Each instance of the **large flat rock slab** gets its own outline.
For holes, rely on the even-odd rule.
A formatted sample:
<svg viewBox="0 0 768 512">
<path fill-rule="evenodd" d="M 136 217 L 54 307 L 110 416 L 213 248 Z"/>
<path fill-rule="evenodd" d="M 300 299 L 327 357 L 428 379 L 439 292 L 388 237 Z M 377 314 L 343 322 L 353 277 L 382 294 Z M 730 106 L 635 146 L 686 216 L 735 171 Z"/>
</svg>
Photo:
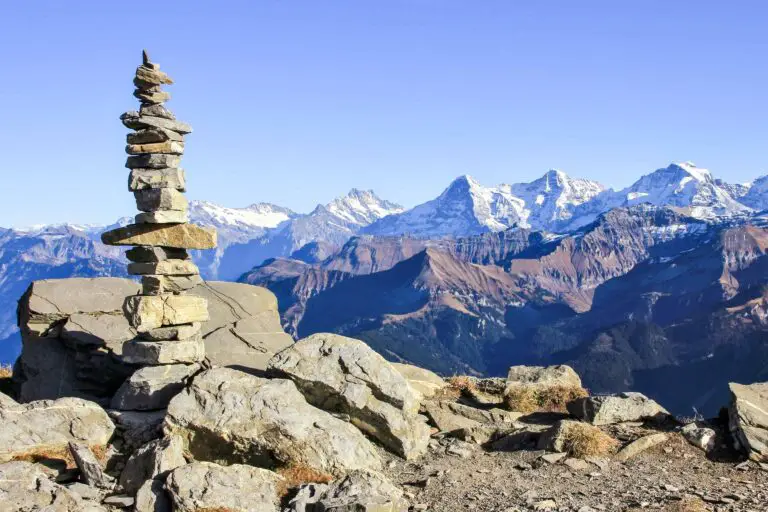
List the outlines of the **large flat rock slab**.
<svg viewBox="0 0 768 512">
<path fill-rule="evenodd" d="M 140 245 L 190 249 L 211 249 L 217 246 L 217 235 L 215 229 L 207 228 L 188 223 L 172 224 L 162 224 L 142 223 L 140 224 L 133 224 L 103 233 L 101 238 L 103 243 L 107 245 Z"/>
</svg>

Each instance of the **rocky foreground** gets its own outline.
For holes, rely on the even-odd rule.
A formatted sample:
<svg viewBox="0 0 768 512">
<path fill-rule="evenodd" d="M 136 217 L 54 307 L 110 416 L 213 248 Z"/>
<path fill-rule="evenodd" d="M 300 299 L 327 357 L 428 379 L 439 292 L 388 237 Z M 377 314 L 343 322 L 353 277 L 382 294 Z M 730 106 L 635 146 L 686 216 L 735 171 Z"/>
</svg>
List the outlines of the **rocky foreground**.
<svg viewBox="0 0 768 512">
<path fill-rule="evenodd" d="M 768 384 L 731 385 L 732 400 L 720 417 L 709 420 L 675 418 L 656 402 L 639 393 L 590 396 L 570 366 L 510 367 L 507 378 L 442 377 L 416 366 L 389 362 L 361 341 L 332 334 L 316 334 L 294 343 L 279 329 L 275 298 L 264 289 L 241 284 L 204 283 L 193 292 L 209 297 L 211 318 L 200 327 L 208 356 L 202 363 L 146 366 L 138 379 L 120 347 L 135 334 L 118 306 L 138 285 L 118 279 L 35 282 L 19 304 L 24 350 L 13 375 L 14 387 L 4 381 L 0 398 L 0 511 L 245 511 L 298 512 L 341 511 L 400 512 L 411 510 L 452 511 L 624 511 L 650 509 L 674 511 L 764 511 L 768 500 Z"/>
</svg>

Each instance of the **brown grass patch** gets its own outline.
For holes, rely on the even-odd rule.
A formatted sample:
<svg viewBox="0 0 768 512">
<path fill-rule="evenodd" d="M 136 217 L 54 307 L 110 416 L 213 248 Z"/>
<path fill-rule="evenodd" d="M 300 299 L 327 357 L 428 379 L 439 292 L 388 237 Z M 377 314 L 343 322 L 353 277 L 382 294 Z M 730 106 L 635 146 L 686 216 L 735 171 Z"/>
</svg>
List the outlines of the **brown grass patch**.
<svg viewBox="0 0 768 512">
<path fill-rule="evenodd" d="M 12 365 L 10 365 L 0 364 L 0 379 L 3 379 L 12 378 L 13 374 L 13 369 Z"/>
<path fill-rule="evenodd" d="M 448 387 L 460 392 L 466 392 L 475 391 L 477 387 L 475 380 L 470 377 L 466 376 L 454 376 L 447 379 Z"/>
<path fill-rule="evenodd" d="M 538 386 L 521 384 L 510 387 L 505 393 L 505 403 L 509 410 L 527 414 L 535 412 L 567 412 L 566 405 L 570 401 L 588 396 L 588 392 L 583 387 L 558 385 L 554 386 Z"/>
<path fill-rule="evenodd" d="M 604 456 L 614 453 L 619 446 L 619 442 L 611 437 L 595 426 L 586 423 L 570 422 L 563 433 L 564 439 L 564 450 L 573 457 L 582 458 L 589 456 Z"/>
<path fill-rule="evenodd" d="M 46 465 L 52 463 L 66 465 L 66 469 L 72 469 L 76 467 L 74 459 L 67 445 L 60 445 L 62 446 L 44 447 L 13 456 L 11 460 L 16 461 L 22 461 Z M 99 445 L 88 446 L 98 461 L 104 466 L 106 459 L 106 447 Z"/>
<path fill-rule="evenodd" d="M 285 496 L 291 489 L 307 483 L 328 483 L 333 480 L 333 476 L 313 468 L 304 464 L 294 464 L 289 466 L 277 469 L 277 473 L 285 479 L 281 483 L 278 489 L 278 495 L 281 497 Z"/>
</svg>

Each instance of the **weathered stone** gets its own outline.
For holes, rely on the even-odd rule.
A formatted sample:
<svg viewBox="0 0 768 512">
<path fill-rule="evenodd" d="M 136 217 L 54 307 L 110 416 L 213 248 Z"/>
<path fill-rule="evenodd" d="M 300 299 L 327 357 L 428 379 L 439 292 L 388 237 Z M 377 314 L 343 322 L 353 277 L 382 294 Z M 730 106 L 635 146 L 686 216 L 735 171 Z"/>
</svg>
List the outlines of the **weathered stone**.
<svg viewBox="0 0 768 512">
<path fill-rule="evenodd" d="M 140 213 L 135 216 L 135 224 L 170 224 L 185 223 L 189 221 L 189 216 L 187 211 L 169 210 L 159 210 L 157 211 Z"/>
<path fill-rule="evenodd" d="M 128 189 L 132 191 L 151 189 L 169 188 L 184 192 L 186 188 L 185 175 L 184 169 L 176 168 L 168 168 L 164 169 L 132 169 L 129 176 Z"/>
<path fill-rule="evenodd" d="M 731 394 L 731 402 L 729 408 L 729 427 L 738 447 L 746 452 L 751 459 L 760 462 L 768 462 L 768 382 L 745 385 L 734 383 L 728 383 Z"/>
<path fill-rule="evenodd" d="M 201 368 L 196 364 L 189 365 L 177 364 L 175 365 L 149 366 L 137 370 L 118 390 L 111 402 L 111 408 L 121 410 L 153 410 L 166 408 L 171 399 L 183 389 L 185 382 Z M 167 343 L 175 343 L 171 341 Z"/>
<path fill-rule="evenodd" d="M 402 375 L 381 356 L 361 341 L 333 334 L 318 333 L 299 341 L 275 355 L 269 364 L 269 371 L 291 378 L 310 403 L 325 410 L 349 415 L 352 423 L 400 455 L 410 459 L 423 454 L 427 449 L 430 433 L 423 417 L 417 414 L 420 398 L 412 389 Z"/>
<path fill-rule="evenodd" d="M 186 324 L 176 325 L 154 329 L 141 333 L 140 337 L 145 340 L 152 341 L 177 340 L 185 340 L 190 339 L 198 335 L 201 331 L 202 324 L 199 322 L 192 322 L 194 323 Z"/>
<path fill-rule="evenodd" d="M 189 249 L 208 249 L 216 247 L 216 230 L 208 228 L 204 228 L 193 224 L 173 225 L 168 226 L 147 224 L 134 224 L 108 231 L 101 235 L 102 242 L 108 245 L 142 245 Z"/>
<path fill-rule="evenodd" d="M 7 511 L 84 512 L 106 512 L 105 508 L 82 500 L 78 495 L 55 483 L 51 482 L 40 466 L 29 462 L 16 461 L 0 464 L 0 508 Z"/>
<path fill-rule="evenodd" d="M 165 431 L 182 435 L 194 459 L 232 463 L 245 463 L 266 467 L 304 465 L 334 475 L 340 475 L 352 469 L 379 469 L 382 463 L 371 443 L 353 426 L 309 405 L 291 380 L 281 379 L 268 380 L 227 368 L 216 368 L 199 374 L 188 388 L 172 399 L 167 411 Z"/>
<path fill-rule="evenodd" d="M 133 155 L 155 153 L 179 155 L 183 154 L 184 150 L 184 145 L 182 142 L 174 141 L 167 141 L 161 142 L 126 145 L 126 153 Z"/>
<path fill-rule="evenodd" d="M 424 404 L 427 414 L 435 425 L 442 431 L 451 431 L 463 428 L 471 428 L 481 424 L 510 425 L 522 416 L 522 413 L 508 411 L 496 408 L 488 410 L 476 408 L 446 400 L 428 402 Z"/>
<path fill-rule="evenodd" d="M 198 337 L 180 341 L 171 340 L 167 341 L 143 341 L 135 340 L 124 344 L 122 358 L 126 363 L 142 365 L 165 365 L 181 363 L 194 363 L 201 362 L 205 357 L 205 346 L 203 340 Z"/>
<path fill-rule="evenodd" d="M 107 347 L 112 350 L 121 351 L 122 343 L 136 337 L 136 330 L 131 327 L 126 317 L 121 314 L 111 314 L 95 315 L 91 313 L 77 313 L 70 315 L 61 328 L 61 338 L 74 347 Z"/>
<path fill-rule="evenodd" d="M 183 454 L 184 447 L 181 439 L 173 436 L 155 440 L 138 449 L 129 459 L 120 475 L 119 483 L 124 492 L 131 494 L 136 493 L 145 481 L 152 479 L 164 479 L 170 471 L 186 464 Z"/>
<path fill-rule="evenodd" d="M 125 301 L 124 311 L 131 325 L 139 332 L 143 332 L 165 326 L 207 321 L 209 317 L 206 299 L 191 295 L 179 295 L 165 294 L 167 295 L 149 296 L 139 295 L 128 297 Z"/>
<path fill-rule="evenodd" d="M 172 97 L 168 91 L 141 89 L 141 88 L 134 91 L 133 95 L 140 100 L 143 104 L 158 105 L 168 101 Z"/>
<path fill-rule="evenodd" d="M 179 167 L 180 159 L 179 155 L 159 154 L 143 154 L 130 156 L 126 159 L 126 167 L 130 169 L 158 169 Z"/>
<path fill-rule="evenodd" d="M 166 188 L 161 189 L 147 189 L 134 192 L 137 208 L 142 211 L 149 212 L 160 210 L 171 210 L 188 211 L 188 202 L 185 196 L 180 192 L 174 189 Z"/>
<path fill-rule="evenodd" d="M 312 484 L 302 487 L 295 498 L 288 504 L 290 512 L 318 512 L 322 511 L 333 512 L 406 512 L 409 508 L 408 502 L 403 498 L 403 491 L 393 485 L 380 473 L 368 470 L 356 470 L 351 472 L 343 478 L 335 481 L 328 485 L 322 485 Z M 311 488 L 311 492 L 305 492 Z"/>
<path fill-rule="evenodd" d="M 136 112 L 126 112 L 121 116 L 121 120 L 126 127 L 138 130 L 152 128 L 159 128 L 176 132 L 184 135 L 192 132 L 191 128 L 188 124 L 174 120 L 166 119 L 161 117 L 140 115 Z"/>
<path fill-rule="evenodd" d="M 172 504 L 169 497 L 165 491 L 163 480 L 155 479 L 145 481 L 136 494 L 134 507 L 135 512 L 172 512 Z"/>
<path fill-rule="evenodd" d="M 140 246 L 127 250 L 125 254 L 127 259 L 132 262 L 147 263 L 163 261 L 171 259 L 178 260 L 189 260 L 189 253 L 183 249 L 178 249 L 162 247 Z"/>
<path fill-rule="evenodd" d="M 422 398 L 431 398 L 440 390 L 447 386 L 446 382 L 434 372 L 412 365 L 400 363 L 390 363 L 397 371 L 403 375 L 414 390 L 421 394 Z"/>
<path fill-rule="evenodd" d="M 706 452 L 710 452 L 715 447 L 716 439 L 716 432 L 711 428 L 700 426 L 695 422 L 684 426 L 681 430 L 682 434 L 690 444 Z"/>
<path fill-rule="evenodd" d="M 183 141 L 183 135 L 173 131 L 155 127 L 136 131 L 127 134 L 126 141 L 129 144 L 141 144 L 154 143 L 168 141 Z M 161 105 L 153 105 L 150 107 L 156 107 L 163 108 Z M 166 116 L 157 116 L 161 118 Z"/>
<path fill-rule="evenodd" d="M 111 489 L 114 485 L 114 479 L 105 473 L 102 466 L 88 446 L 80 443 L 69 442 L 68 446 L 78 468 L 82 482 L 90 486 L 106 489 Z"/>
<path fill-rule="evenodd" d="M 140 107 L 139 114 L 141 116 L 154 116 L 172 120 L 175 120 L 175 115 L 162 105 L 143 105 Z"/>
<path fill-rule="evenodd" d="M 279 512 L 278 486 L 284 479 L 270 470 L 238 464 L 222 466 L 208 462 L 195 462 L 175 469 L 169 474 L 166 485 L 175 512 L 197 512 L 203 510 L 224 510 L 258 512 Z"/>
<path fill-rule="evenodd" d="M 536 366 L 514 366 L 509 369 L 506 383 L 508 391 L 510 386 L 525 385 L 532 385 L 544 387 L 555 386 L 578 387 L 582 386 L 581 380 L 576 372 L 570 367 L 566 365 L 547 366 L 546 367 Z"/>
<path fill-rule="evenodd" d="M 653 447 L 668 441 L 668 436 L 663 433 L 658 433 L 639 438 L 623 448 L 616 454 L 615 458 L 619 461 L 626 461 Z"/>
<path fill-rule="evenodd" d="M 162 434 L 161 429 L 165 414 L 165 410 L 151 411 L 123 411 L 109 410 L 108 414 L 113 421 L 116 427 L 120 432 L 120 436 L 125 444 L 126 449 L 130 450 L 139 448 L 151 441 L 159 438 Z"/>
<path fill-rule="evenodd" d="M 567 404 L 568 412 L 578 418 L 596 425 L 605 425 L 622 422 L 652 420 L 658 420 L 668 417 L 669 413 L 656 402 L 640 393 L 632 392 L 627 392 L 611 395 L 598 395 L 577 399 Z"/>
<path fill-rule="evenodd" d="M 137 68 L 135 77 L 143 82 L 153 85 L 173 84 L 173 80 L 164 72 L 143 65 L 138 67 Z"/>
<path fill-rule="evenodd" d="M 171 276 L 167 275 L 144 275 L 142 278 L 142 293 L 145 295 L 159 295 L 169 293 L 173 293 L 177 294 L 203 284 L 203 279 L 198 275 L 175 275 Z"/>
<path fill-rule="evenodd" d="M 0 405 L 0 461 L 6 461 L 16 456 L 42 449 L 67 449 L 69 441 L 80 442 L 90 445 L 105 445 L 111 437 L 115 427 L 106 412 L 95 403 L 77 398 L 63 398 L 56 400 L 44 400 L 23 404 L 14 404 L 7 401 Z"/>
<path fill-rule="evenodd" d="M 128 273 L 132 275 L 151 275 L 174 276 L 180 276 L 199 275 L 199 268 L 190 260 L 165 260 L 165 261 L 149 263 L 130 263 L 128 266 Z"/>
<path fill-rule="evenodd" d="M 113 495 L 106 497 L 103 501 L 104 504 L 119 508 L 124 509 L 131 507 L 135 504 L 135 499 L 131 496 L 126 495 Z"/>
</svg>

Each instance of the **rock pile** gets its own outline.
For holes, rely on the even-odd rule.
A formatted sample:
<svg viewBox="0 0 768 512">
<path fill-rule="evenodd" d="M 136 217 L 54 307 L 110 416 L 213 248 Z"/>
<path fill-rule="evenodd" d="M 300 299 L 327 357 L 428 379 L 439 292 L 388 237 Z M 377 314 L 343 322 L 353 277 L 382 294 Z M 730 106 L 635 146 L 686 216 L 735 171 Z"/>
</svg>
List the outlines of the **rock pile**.
<svg viewBox="0 0 768 512">
<path fill-rule="evenodd" d="M 123 309 L 131 326 L 138 334 L 138 339 L 129 340 L 122 348 L 122 360 L 128 363 L 145 366 L 136 372 L 117 393 L 112 407 L 123 409 L 148 408 L 157 409 L 165 407 L 172 396 L 180 390 L 184 379 L 195 373 L 205 356 L 204 343 L 200 334 L 201 324 L 209 319 L 207 299 L 186 293 L 202 282 L 198 268 L 190 259 L 187 249 L 210 249 L 216 247 L 216 232 L 188 223 L 188 203 L 185 197 L 185 175 L 179 165 L 184 146 L 184 135 L 191 133 L 191 127 L 177 120 L 163 104 L 171 97 L 161 86 L 174 83 L 170 77 L 159 69 L 159 65 L 151 62 L 145 50 L 142 64 L 136 70 L 134 95 L 142 103 L 138 112 L 127 112 L 121 116 L 122 124 L 135 131 L 127 136 L 127 167 L 130 171 L 129 188 L 134 194 L 139 212 L 133 224 L 104 233 L 101 240 L 107 245 L 135 245 L 125 253 L 131 262 L 128 266 L 128 274 L 141 276 L 141 292 L 126 299 Z M 169 365 L 163 369 L 155 365 Z"/>
</svg>

